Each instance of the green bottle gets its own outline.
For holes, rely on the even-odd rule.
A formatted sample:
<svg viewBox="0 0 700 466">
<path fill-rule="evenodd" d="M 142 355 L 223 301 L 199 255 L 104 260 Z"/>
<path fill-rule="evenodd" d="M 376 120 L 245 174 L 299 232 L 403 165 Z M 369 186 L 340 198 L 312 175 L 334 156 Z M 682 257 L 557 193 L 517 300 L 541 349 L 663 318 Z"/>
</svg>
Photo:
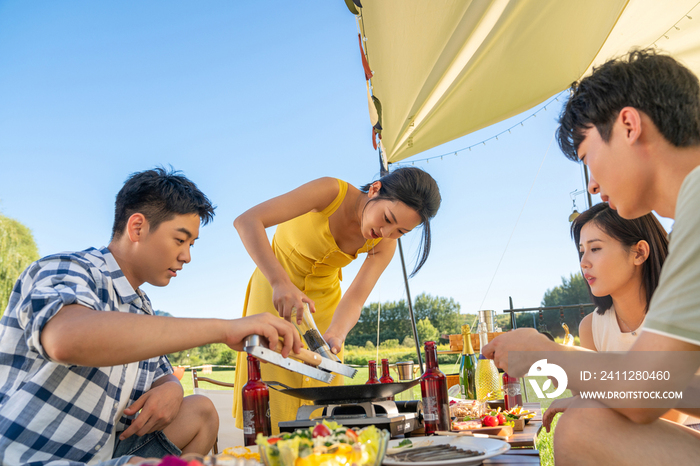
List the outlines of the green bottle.
<svg viewBox="0 0 700 466">
<path fill-rule="evenodd" d="M 477 362 L 473 347 L 471 342 L 470 325 L 463 325 L 462 330 L 463 344 L 462 355 L 459 374 L 460 378 L 459 380 L 461 392 L 461 398 L 473 400 L 476 399 L 476 395 L 475 374 Z"/>
</svg>

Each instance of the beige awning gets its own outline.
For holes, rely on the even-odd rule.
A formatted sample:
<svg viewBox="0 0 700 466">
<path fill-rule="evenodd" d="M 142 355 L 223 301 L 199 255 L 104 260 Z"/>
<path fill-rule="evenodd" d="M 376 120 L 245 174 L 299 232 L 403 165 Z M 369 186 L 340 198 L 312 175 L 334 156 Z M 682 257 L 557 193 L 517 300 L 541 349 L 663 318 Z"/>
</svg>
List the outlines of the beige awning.
<svg viewBox="0 0 700 466">
<path fill-rule="evenodd" d="M 362 0 L 361 19 L 369 67 L 372 71 L 372 93 L 381 103 L 382 143 L 389 162 L 398 161 L 525 111 L 561 91 L 590 71 L 592 66 L 636 47 L 656 46 L 671 53 L 700 75 L 700 8 L 697 0 L 585 0 Z"/>
</svg>

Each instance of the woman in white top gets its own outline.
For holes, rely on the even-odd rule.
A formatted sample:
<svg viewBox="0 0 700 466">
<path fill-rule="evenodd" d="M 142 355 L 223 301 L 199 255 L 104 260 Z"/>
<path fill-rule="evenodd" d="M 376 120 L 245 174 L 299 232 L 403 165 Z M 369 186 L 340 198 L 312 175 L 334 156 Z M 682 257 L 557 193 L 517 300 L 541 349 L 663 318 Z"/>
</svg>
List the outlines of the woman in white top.
<svg viewBox="0 0 700 466">
<path fill-rule="evenodd" d="M 584 318 L 579 327 L 581 346 L 596 351 L 627 351 L 635 341 L 646 315 L 652 295 L 658 284 L 661 268 L 667 255 L 668 244 L 667 233 L 652 213 L 633 220 L 624 219 L 606 203 L 600 203 L 578 216 L 571 225 L 572 238 L 578 246 L 582 273 L 588 285 L 593 302 L 597 305 L 596 310 Z"/>
<path fill-rule="evenodd" d="M 584 317 L 579 326 L 580 346 L 595 351 L 628 351 L 640 332 L 653 294 L 658 284 L 662 266 L 668 252 L 668 242 L 667 233 L 652 213 L 633 220 L 624 219 L 606 203 L 600 203 L 579 215 L 571 224 L 571 235 L 578 246 L 581 270 L 596 308 L 594 312 Z M 552 403 L 543 416 L 543 423 L 548 432 L 555 413 L 565 411 L 571 399 L 559 399 Z M 668 420 L 682 423 L 686 416 L 672 409 L 662 417 Z"/>
</svg>

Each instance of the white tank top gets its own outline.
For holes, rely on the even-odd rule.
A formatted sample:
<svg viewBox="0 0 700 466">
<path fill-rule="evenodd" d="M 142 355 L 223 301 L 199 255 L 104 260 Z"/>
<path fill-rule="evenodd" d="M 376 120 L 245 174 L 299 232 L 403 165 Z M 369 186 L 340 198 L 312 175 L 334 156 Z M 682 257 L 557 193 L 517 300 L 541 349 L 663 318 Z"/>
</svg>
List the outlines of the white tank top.
<svg viewBox="0 0 700 466">
<path fill-rule="evenodd" d="M 602 315 L 598 314 L 597 309 L 592 313 L 592 331 L 594 343 L 597 351 L 620 351 L 624 352 L 628 351 L 635 341 L 641 330 L 644 320 L 635 331 L 636 335 L 629 333 L 623 333 L 620 329 L 613 306 L 611 308 Z"/>
</svg>

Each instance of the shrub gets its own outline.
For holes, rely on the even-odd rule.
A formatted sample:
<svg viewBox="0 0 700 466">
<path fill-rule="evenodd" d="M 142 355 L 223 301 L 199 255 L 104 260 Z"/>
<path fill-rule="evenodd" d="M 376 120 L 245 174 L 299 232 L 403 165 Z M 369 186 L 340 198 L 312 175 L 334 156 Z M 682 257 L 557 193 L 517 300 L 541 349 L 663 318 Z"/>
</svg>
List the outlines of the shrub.
<svg viewBox="0 0 700 466">
<path fill-rule="evenodd" d="M 380 343 L 380 349 L 390 349 L 399 347 L 399 340 L 397 339 L 389 339 Z"/>
<path fill-rule="evenodd" d="M 408 336 L 406 336 L 403 341 L 402 344 L 402 346 L 411 348 L 415 347 L 415 341 L 412 337 Z"/>
</svg>

